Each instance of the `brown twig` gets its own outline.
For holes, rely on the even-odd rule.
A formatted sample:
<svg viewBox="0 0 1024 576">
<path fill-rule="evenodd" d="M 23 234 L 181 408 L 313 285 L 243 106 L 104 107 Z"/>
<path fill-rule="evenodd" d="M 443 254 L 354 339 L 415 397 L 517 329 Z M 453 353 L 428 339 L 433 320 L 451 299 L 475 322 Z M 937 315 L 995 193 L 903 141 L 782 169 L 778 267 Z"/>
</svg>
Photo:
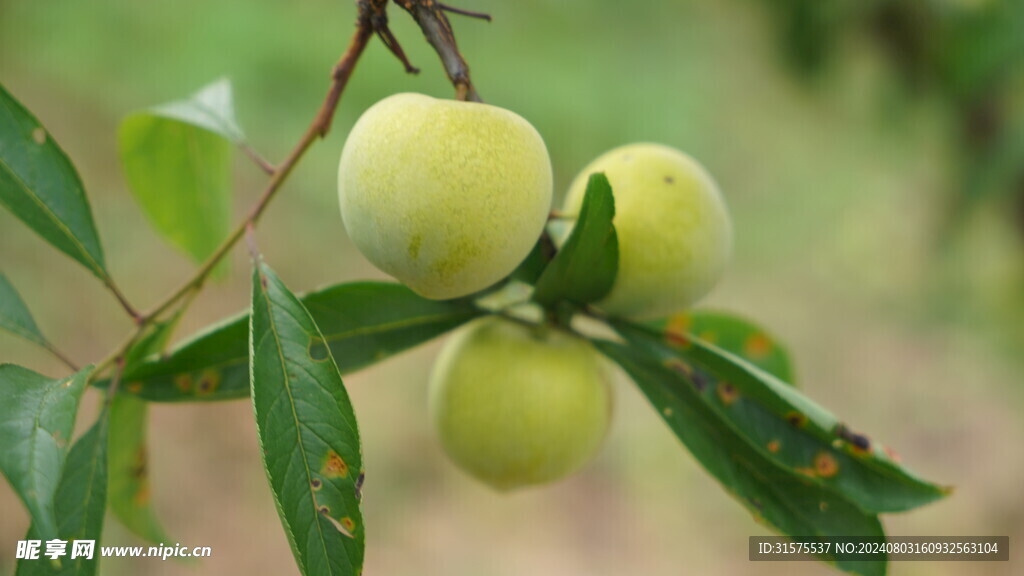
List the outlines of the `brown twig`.
<svg viewBox="0 0 1024 576">
<path fill-rule="evenodd" d="M 142 316 L 130 303 L 111 277 L 107 276 L 104 279 L 104 284 L 113 295 L 126 312 L 138 325 L 142 320 Z"/>
<path fill-rule="evenodd" d="M 46 341 L 43 347 L 54 356 L 74 372 L 78 372 L 80 369 L 72 360 L 58 349 L 50 342 Z"/>
<path fill-rule="evenodd" d="M 492 21 L 492 16 L 486 13 L 466 10 L 439 3 L 435 3 L 437 7 L 446 12 L 483 20 L 490 22 Z"/>
<path fill-rule="evenodd" d="M 303 155 L 316 140 L 326 135 L 329 130 L 337 105 L 357 62 L 373 33 L 368 17 L 362 17 L 348 48 L 332 72 L 332 83 L 324 102 L 308 129 L 284 162 L 274 172 L 263 192 L 246 217 L 232 232 L 203 264 L 193 277 L 145 315 L 146 320 L 159 317 L 192 290 L 198 290 L 219 263 L 241 238 L 249 224 L 256 222 Z"/>
<path fill-rule="evenodd" d="M 458 48 L 452 28 L 443 8 L 432 0 L 394 0 L 410 14 L 422 30 L 425 37 L 440 57 L 447 75 L 456 89 L 456 95 L 459 100 L 473 101 L 478 102 L 482 101 L 471 80 L 469 67 Z"/>
<path fill-rule="evenodd" d="M 330 87 L 320 108 L 306 131 L 284 161 L 277 168 L 265 161 L 249 147 L 243 145 L 243 149 L 271 178 L 247 215 L 189 279 L 144 315 L 135 312 L 121 296 L 122 304 L 136 320 L 136 329 L 116 350 L 98 364 L 91 379 L 98 377 L 115 362 L 122 368 L 126 354 L 149 326 L 185 299 L 194 297 L 219 263 L 248 231 L 252 230 L 268 205 L 302 157 L 315 141 L 328 133 L 341 97 L 356 66 L 370 39 L 376 33 L 407 67 L 411 67 L 396 39 L 387 27 L 386 5 L 388 0 L 356 0 L 358 10 L 357 27 L 345 52 L 332 70 Z M 440 57 L 459 99 L 481 101 L 470 80 L 468 66 L 458 50 L 450 25 L 441 8 L 430 0 L 395 0 L 413 16 Z M 109 286 L 118 294 L 110 282 Z"/>
<path fill-rule="evenodd" d="M 117 393 L 120 386 L 125 367 L 125 361 L 124 356 L 121 356 L 116 359 L 116 365 L 114 373 L 111 380 L 111 383 L 107 391 L 107 394 L 104 405 L 108 410 L 114 398 Z"/>
<path fill-rule="evenodd" d="M 255 237 L 255 232 L 253 224 L 249 223 L 246 227 L 245 236 L 247 245 L 251 258 L 254 262 L 258 262 L 260 258 L 260 254 Z"/>
<path fill-rule="evenodd" d="M 276 170 L 274 166 L 249 145 L 243 142 L 239 144 L 239 148 L 266 174 L 272 176 Z"/>
</svg>

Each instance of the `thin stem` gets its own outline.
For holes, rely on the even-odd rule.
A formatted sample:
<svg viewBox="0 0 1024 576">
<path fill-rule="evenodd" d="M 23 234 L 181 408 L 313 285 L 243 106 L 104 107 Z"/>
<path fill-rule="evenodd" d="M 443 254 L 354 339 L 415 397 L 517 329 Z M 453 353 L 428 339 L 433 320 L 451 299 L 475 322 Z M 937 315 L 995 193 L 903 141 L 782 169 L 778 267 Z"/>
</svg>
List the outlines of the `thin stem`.
<svg viewBox="0 0 1024 576">
<path fill-rule="evenodd" d="M 435 3 L 437 7 L 446 12 L 447 12 L 473 18 L 485 20 L 491 23 L 492 19 L 490 14 L 462 9 L 439 3 Z"/>
<path fill-rule="evenodd" d="M 48 340 L 43 347 L 74 372 L 78 372 L 80 369 L 77 365 L 51 343 Z"/>
<path fill-rule="evenodd" d="M 117 300 L 122 307 L 136 323 L 142 322 L 142 316 L 130 303 L 111 277 L 107 276 L 104 280 L 104 284 Z"/>
<path fill-rule="evenodd" d="M 251 258 L 255 262 L 259 262 L 260 254 L 256 240 L 254 228 L 251 223 L 246 228 L 245 236 L 247 245 Z"/>
<path fill-rule="evenodd" d="M 257 202 L 243 221 L 239 223 L 236 227 L 193 276 L 163 301 L 144 315 L 147 321 L 157 318 L 190 292 L 200 289 L 214 269 L 244 235 L 246 227 L 258 220 L 275 194 L 286 180 L 298 162 L 312 144 L 328 132 L 341 95 L 353 71 L 358 60 L 372 35 L 372 29 L 365 19 L 355 33 L 348 48 L 334 69 L 332 76 L 332 84 L 321 108 L 303 136 L 284 162 L 273 173 L 269 182 Z"/>
<path fill-rule="evenodd" d="M 120 386 L 125 367 L 125 361 L 123 356 L 121 356 L 116 359 L 116 365 L 110 386 L 107 391 L 107 395 L 105 401 L 105 406 L 108 410 Z"/>
<path fill-rule="evenodd" d="M 271 163 L 264 158 L 254 149 L 245 142 L 239 144 L 239 148 L 267 175 L 273 175 L 276 169 Z"/>
<path fill-rule="evenodd" d="M 189 279 L 144 315 L 136 312 L 108 278 L 108 285 L 125 308 L 136 319 L 136 328 L 130 336 L 107 357 L 98 363 L 90 379 L 98 377 L 113 365 L 118 365 L 114 374 L 115 384 L 110 388 L 112 396 L 123 371 L 125 356 L 149 326 L 178 304 L 181 311 L 192 301 L 212 272 L 246 233 L 251 232 L 268 205 L 302 157 L 315 141 L 328 133 L 341 97 L 356 66 L 370 39 L 376 32 L 407 67 L 412 68 L 397 41 L 387 28 L 386 0 L 357 0 L 359 12 L 356 30 L 346 50 L 332 71 L 332 82 L 322 105 L 306 131 L 285 160 L 276 168 L 245 144 L 241 149 L 271 177 L 269 182 L 247 215 Z M 442 10 L 431 0 L 395 0 L 413 16 L 440 57 L 460 99 L 476 101 L 481 100 L 470 80 L 468 66 L 458 49 L 449 23 Z"/>
</svg>

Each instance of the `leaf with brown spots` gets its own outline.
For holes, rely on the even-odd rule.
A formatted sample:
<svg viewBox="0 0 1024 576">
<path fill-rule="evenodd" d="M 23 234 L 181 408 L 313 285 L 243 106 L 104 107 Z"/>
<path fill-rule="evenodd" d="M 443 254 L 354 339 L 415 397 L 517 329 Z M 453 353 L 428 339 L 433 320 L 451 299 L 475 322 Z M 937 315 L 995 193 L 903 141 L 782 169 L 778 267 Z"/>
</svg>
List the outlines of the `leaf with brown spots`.
<svg viewBox="0 0 1024 576">
<path fill-rule="evenodd" d="M 876 515 L 865 511 L 841 495 L 806 478 L 772 458 L 770 452 L 757 448 L 717 410 L 710 406 L 707 399 L 715 394 L 709 390 L 702 392 L 682 379 L 681 373 L 673 370 L 648 349 L 595 339 L 594 344 L 603 353 L 621 366 L 639 387 L 676 435 L 708 472 L 717 479 L 730 495 L 747 508 L 755 520 L 785 535 L 806 537 L 864 536 L 880 543 L 884 538 L 884 531 Z M 821 556 L 822 561 L 833 562 L 841 569 L 866 576 L 883 576 L 886 572 L 886 562 L 842 561 L 833 554 Z"/>
<path fill-rule="evenodd" d="M 699 339 L 693 339 L 688 347 L 681 348 L 667 344 L 660 330 L 616 320 L 611 324 L 632 346 L 645 351 L 666 367 L 685 365 L 687 370 L 669 370 L 681 383 L 697 390 L 713 389 L 714 393 L 699 393 L 698 397 L 707 409 L 712 410 L 757 450 L 779 464 L 801 473 L 815 483 L 836 492 L 870 513 L 906 511 L 937 500 L 948 494 L 948 489 L 921 479 L 897 464 L 879 447 L 862 450 L 864 435 L 854 435 L 831 413 L 776 377 L 739 357 Z"/>
<path fill-rule="evenodd" d="M 300 300 L 291 293 L 268 266 L 259 261 L 254 269 L 250 337 L 252 354 L 250 362 L 252 400 L 265 469 L 283 526 L 301 572 L 308 576 L 353 576 L 361 571 L 364 554 L 364 533 L 357 486 L 358 476 L 350 472 L 362 469 L 360 441 L 354 412 L 330 348 L 311 350 L 311 343 L 326 341 L 312 316 Z"/>
<path fill-rule="evenodd" d="M 147 448 L 147 436 L 148 404 L 141 400 L 125 394 L 119 394 L 113 399 L 110 410 L 109 469 L 109 506 L 115 518 L 138 537 L 155 544 L 171 542 L 161 524 L 152 503 L 152 498 Z"/>
<path fill-rule="evenodd" d="M 794 368 L 787 349 L 772 334 L 748 320 L 729 313 L 700 310 L 680 312 L 668 318 L 650 322 L 648 326 L 664 332 L 666 339 L 670 341 L 688 340 L 694 338 L 715 346 L 744 359 L 786 383 L 796 385 Z"/>
<path fill-rule="evenodd" d="M 302 296 L 301 301 L 323 333 L 323 339 L 310 339 L 303 355 L 324 363 L 331 356 L 344 374 L 351 373 L 430 340 L 482 314 L 469 300 L 443 301 L 426 300 L 401 284 L 382 282 L 360 282 L 334 286 Z M 165 402 L 204 402 L 248 398 L 250 389 L 248 359 L 248 314 L 234 317 L 210 327 L 169 353 L 166 357 L 151 357 L 126 369 L 124 379 L 135 386 L 124 387 L 129 392 L 150 401 Z M 202 387 L 204 374 L 211 376 L 210 370 L 217 373 L 216 381 L 207 379 L 207 388 Z M 109 381 L 99 381 L 97 387 L 108 387 Z"/>
</svg>

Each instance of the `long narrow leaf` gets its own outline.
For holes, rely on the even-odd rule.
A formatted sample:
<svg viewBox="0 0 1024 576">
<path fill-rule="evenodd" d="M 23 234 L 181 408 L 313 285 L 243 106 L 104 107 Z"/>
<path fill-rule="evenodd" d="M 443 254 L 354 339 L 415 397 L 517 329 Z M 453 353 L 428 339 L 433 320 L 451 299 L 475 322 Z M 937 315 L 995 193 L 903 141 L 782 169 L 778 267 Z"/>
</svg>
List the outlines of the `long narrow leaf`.
<svg viewBox="0 0 1024 576">
<path fill-rule="evenodd" d="M 77 172 L 66 155 L 36 118 L 0 84 L 0 202 L 18 218 L 48 242 L 80 263 L 101 279 L 108 280 L 103 252 L 83 185 Z"/>
<path fill-rule="evenodd" d="M 701 464 L 720 482 L 725 489 L 750 511 L 756 520 L 766 524 L 784 535 L 823 538 L 845 536 L 863 536 L 882 542 L 884 531 L 876 515 L 865 512 L 849 501 L 794 471 L 778 464 L 754 447 L 715 411 L 708 407 L 703 398 L 705 391 L 680 377 L 680 373 L 645 350 L 598 339 L 595 344 L 600 351 L 620 365 L 644 393 L 662 418 Z M 841 569 L 866 576 L 880 576 L 886 574 L 886 562 L 837 561 L 835 554 L 821 556 L 823 560 L 836 563 Z"/>
<path fill-rule="evenodd" d="M 862 434 L 855 432 L 829 412 L 790 386 L 739 358 L 697 339 L 680 340 L 673 333 L 661 334 L 626 322 L 613 321 L 614 328 L 634 346 L 646 350 L 664 364 L 675 368 L 682 379 L 703 390 L 698 397 L 704 406 L 713 411 L 742 435 L 766 457 L 802 475 L 815 484 L 834 491 L 869 512 L 894 512 L 908 510 L 942 498 L 949 490 L 918 478 L 901 467 L 883 446 Z"/>
<path fill-rule="evenodd" d="M 124 394 L 118 394 L 113 399 L 110 410 L 109 471 L 109 507 L 119 522 L 140 538 L 155 544 L 170 542 L 158 518 L 152 503 L 152 498 L 147 439 L 148 404 L 141 400 Z"/>
<path fill-rule="evenodd" d="M 362 571 L 365 533 L 360 505 L 363 468 L 359 435 L 354 413 L 336 363 L 329 349 L 322 346 L 324 336 L 307 310 L 266 265 L 260 262 L 254 271 L 251 327 L 250 332 L 252 399 L 264 464 L 281 520 L 301 572 L 306 576 L 355 576 Z"/>
</svg>

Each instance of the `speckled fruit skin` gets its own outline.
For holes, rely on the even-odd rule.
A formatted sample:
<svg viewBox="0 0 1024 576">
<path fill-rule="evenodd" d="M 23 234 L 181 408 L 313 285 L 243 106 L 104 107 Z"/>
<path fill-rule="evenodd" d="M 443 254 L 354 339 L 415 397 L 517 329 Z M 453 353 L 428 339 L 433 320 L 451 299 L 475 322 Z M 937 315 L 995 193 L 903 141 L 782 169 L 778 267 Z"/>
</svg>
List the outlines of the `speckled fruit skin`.
<svg viewBox="0 0 1024 576">
<path fill-rule="evenodd" d="M 349 134 L 339 165 L 339 196 L 343 221 L 351 239 L 369 261 L 428 299 L 449 299 L 467 295 L 491 286 L 512 272 L 531 250 L 542 231 L 551 206 L 553 184 L 551 162 L 542 138 L 526 120 L 507 110 L 484 104 L 436 99 L 418 94 L 398 94 L 380 101 L 364 113 Z"/>
<path fill-rule="evenodd" d="M 601 156 L 585 168 L 573 182 L 564 204 L 564 211 L 572 216 L 579 213 L 590 174 L 604 171 L 612 187 L 616 206 L 615 224 L 619 242 L 619 266 L 616 281 L 607 297 L 597 305 L 609 314 L 633 318 L 650 318 L 674 313 L 688 308 L 708 293 L 720 279 L 730 258 L 732 249 L 732 224 L 725 202 L 716 184 L 704 168 L 691 157 L 675 149 L 658 144 L 640 143 L 617 148 Z"/>
<path fill-rule="evenodd" d="M 466 472 L 494 488 L 505 490 L 550 482 L 569 475 L 590 461 L 602 444 L 609 427 L 612 407 L 611 379 L 606 363 L 586 341 L 551 329 L 539 337 L 532 328 L 490 316 L 460 329 L 446 344 L 435 365 L 430 382 L 429 411 L 443 447 L 452 460 Z"/>
</svg>

